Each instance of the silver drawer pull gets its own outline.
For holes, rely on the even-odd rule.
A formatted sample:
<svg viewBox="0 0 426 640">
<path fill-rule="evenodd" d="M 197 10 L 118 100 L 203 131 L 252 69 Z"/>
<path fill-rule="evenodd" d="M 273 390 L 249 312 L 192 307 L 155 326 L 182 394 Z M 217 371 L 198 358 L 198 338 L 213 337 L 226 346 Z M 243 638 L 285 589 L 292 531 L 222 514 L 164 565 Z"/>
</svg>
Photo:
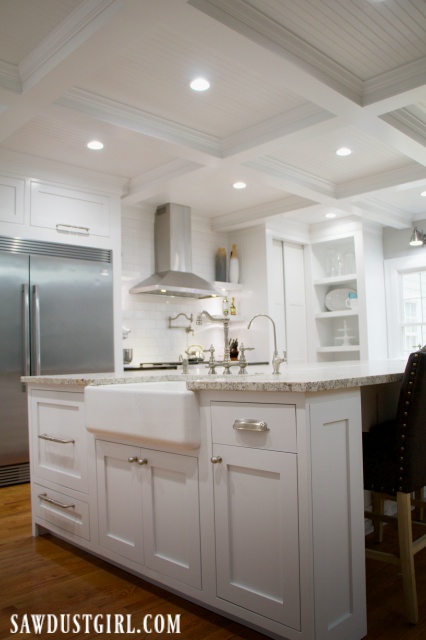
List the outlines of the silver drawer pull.
<svg viewBox="0 0 426 640">
<path fill-rule="evenodd" d="M 68 504 L 62 503 L 51 498 L 45 493 L 41 494 L 38 494 L 38 498 L 48 503 L 61 508 L 63 509 L 67 509 L 75 507 L 75 504 L 71 503 L 72 504 Z"/>
<path fill-rule="evenodd" d="M 247 419 L 237 419 L 234 423 L 233 428 L 237 430 L 243 430 L 261 432 L 269 431 L 270 430 L 266 422 L 261 420 Z"/>
<path fill-rule="evenodd" d="M 57 443 L 66 444 L 71 443 L 75 443 L 75 439 L 68 439 L 58 438 L 58 437 L 46 434 L 39 434 L 37 438 L 42 439 L 49 441 L 51 441 Z"/>
<path fill-rule="evenodd" d="M 57 231 L 61 231 L 72 234 L 71 233 L 83 235 L 89 235 L 90 228 L 86 227 L 66 224 L 61 223 L 57 223 L 56 226 Z"/>
</svg>

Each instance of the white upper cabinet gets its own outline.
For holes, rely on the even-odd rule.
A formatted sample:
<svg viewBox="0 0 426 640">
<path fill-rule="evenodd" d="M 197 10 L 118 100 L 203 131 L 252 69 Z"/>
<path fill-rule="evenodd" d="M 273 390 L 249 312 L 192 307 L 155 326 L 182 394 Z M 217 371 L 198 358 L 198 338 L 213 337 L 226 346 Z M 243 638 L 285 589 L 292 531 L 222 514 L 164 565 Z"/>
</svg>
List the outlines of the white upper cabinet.
<svg viewBox="0 0 426 640">
<path fill-rule="evenodd" d="M 84 236 L 109 236 L 111 231 L 110 198 L 100 194 L 90 193 L 39 182 L 31 182 L 31 198 L 30 217 L 31 225 L 54 229 L 60 232 L 77 234 Z"/>
<path fill-rule="evenodd" d="M 0 176 L 0 221 L 3 222 L 19 224 L 23 224 L 24 220 L 24 201 L 25 181 L 20 179 L 10 178 L 11 177 Z"/>
</svg>

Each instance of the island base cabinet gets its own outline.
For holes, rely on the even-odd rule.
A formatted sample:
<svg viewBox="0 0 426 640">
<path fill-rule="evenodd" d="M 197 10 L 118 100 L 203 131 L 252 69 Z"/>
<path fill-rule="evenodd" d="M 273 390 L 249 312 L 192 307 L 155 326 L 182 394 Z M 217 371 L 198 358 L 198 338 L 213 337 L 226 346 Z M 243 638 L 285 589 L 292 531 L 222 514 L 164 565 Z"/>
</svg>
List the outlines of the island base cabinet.
<svg viewBox="0 0 426 640">
<path fill-rule="evenodd" d="M 214 490 L 217 575 L 217 596 L 228 601 L 297 630 L 301 627 L 297 476 L 297 455 L 290 453 L 216 444 L 213 448 L 213 461 L 222 460 L 214 465 Z"/>
<path fill-rule="evenodd" d="M 198 480 L 198 458 L 98 440 L 96 445 L 98 491 L 99 535 L 101 546 L 137 564 L 196 588 L 201 588 L 201 555 Z"/>
</svg>

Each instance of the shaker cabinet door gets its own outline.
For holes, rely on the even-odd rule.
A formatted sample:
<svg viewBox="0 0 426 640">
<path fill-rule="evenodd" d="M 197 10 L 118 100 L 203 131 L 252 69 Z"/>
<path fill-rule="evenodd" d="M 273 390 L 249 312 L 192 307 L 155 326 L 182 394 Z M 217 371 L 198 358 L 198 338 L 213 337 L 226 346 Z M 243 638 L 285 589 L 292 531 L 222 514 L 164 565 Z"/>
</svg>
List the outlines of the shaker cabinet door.
<svg viewBox="0 0 426 640">
<path fill-rule="evenodd" d="M 141 565 L 144 561 L 140 471 L 137 461 L 141 455 L 139 447 L 96 440 L 98 496 L 99 537 L 101 546 Z"/>
<path fill-rule="evenodd" d="M 217 596 L 300 631 L 300 587 L 298 521 L 297 472 L 297 458 L 295 454 L 215 444 L 212 455 L 222 459 L 214 465 L 214 489 L 217 578 Z"/>
<path fill-rule="evenodd" d="M 198 477 L 198 458 L 152 450 L 142 449 L 142 455 L 146 462 L 142 471 L 142 493 L 145 529 L 144 534 L 146 566 L 165 575 L 197 588 L 201 588 L 201 558 Z"/>
</svg>

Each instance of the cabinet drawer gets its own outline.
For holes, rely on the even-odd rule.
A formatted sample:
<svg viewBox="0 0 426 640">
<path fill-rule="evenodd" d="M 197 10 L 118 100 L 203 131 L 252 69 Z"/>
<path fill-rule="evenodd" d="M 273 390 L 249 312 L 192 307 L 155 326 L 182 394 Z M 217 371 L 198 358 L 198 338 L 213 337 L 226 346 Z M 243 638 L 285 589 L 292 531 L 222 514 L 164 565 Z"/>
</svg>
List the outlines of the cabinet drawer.
<svg viewBox="0 0 426 640">
<path fill-rule="evenodd" d="M 69 488 L 84 492 L 88 492 L 87 465 L 87 434 L 84 422 L 84 395 L 79 393 L 55 392 L 33 390 L 31 394 L 31 429 L 33 473 L 37 478 L 57 483 Z"/>
<path fill-rule="evenodd" d="M 32 484 L 32 493 L 33 515 L 67 532 L 87 540 L 90 540 L 89 513 L 89 505 L 81 500 L 77 500 L 64 493 L 45 488 L 42 485 Z"/>
<path fill-rule="evenodd" d="M 295 405 L 275 404 L 271 403 L 223 402 L 211 402 L 212 432 L 213 442 L 246 447 L 293 452 L 297 452 L 296 431 L 296 410 Z"/>
</svg>

